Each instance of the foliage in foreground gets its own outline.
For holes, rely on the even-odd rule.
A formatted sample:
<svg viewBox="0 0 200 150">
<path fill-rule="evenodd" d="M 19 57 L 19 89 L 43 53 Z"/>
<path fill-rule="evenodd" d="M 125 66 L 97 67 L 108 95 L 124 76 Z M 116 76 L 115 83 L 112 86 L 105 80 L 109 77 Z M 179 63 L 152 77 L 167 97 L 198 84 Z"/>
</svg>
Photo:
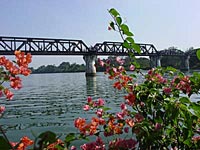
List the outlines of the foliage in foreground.
<svg viewBox="0 0 200 150">
<path fill-rule="evenodd" d="M 116 59 L 118 66 L 112 66 L 109 61 L 105 62 L 99 60 L 100 65 L 106 67 L 106 73 L 111 80 L 115 80 L 113 87 L 119 90 L 124 90 L 126 93 L 124 100 L 119 107 L 119 112 L 114 112 L 109 108 L 105 106 L 105 101 L 101 98 L 95 101 L 89 96 L 83 108 L 86 111 L 90 111 L 94 112 L 94 116 L 90 120 L 83 118 L 76 118 L 73 125 L 78 129 L 79 133 L 69 133 L 63 141 L 58 138 L 55 133 L 49 131 L 42 133 L 33 141 L 27 137 L 23 137 L 19 143 L 10 143 L 2 129 L 1 130 L 3 136 L 0 137 L 0 149 L 16 149 L 21 150 L 26 149 L 27 146 L 33 145 L 33 149 L 38 150 L 44 149 L 51 150 L 64 150 L 69 149 L 74 150 L 77 148 L 72 144 L 76 140 L 85 140 L 85 144 L 81 145 L 79 149 L 86 150 L 103 150 L 108 149 L 113 150 L 142 149 L 140 150 L 186 149 L 200 149 L 200 101 L 191 101 L 190 98 L 193 94 L 199 94 L 200 84 L 200 74 L 195 73 L 191 76 L 187 76 L 180 72 L 172 68 L 163 69 L 161 68 L 154 68 L 150 70 L 145 75 L 141 73 L 135 61 L 130 65 L 131 74 L 127 74 L 127 73 L 123 66 L 123 61 L 118 56 Z M 133 36 L 127 25 L 123 23 L 119 13 L 114 9 L 110 9 L 109 11 L 114 20 L 110 25 L 109 29 L 117 30 L 124 41 L 124 47 L 135 50 L 140 54 L 140 48 L 134 43 Z M 92 142 L 88 142 L 89 137 L 96 137 L 96 140 Z M 14 82 L 11 86 L 19 88 L 19 84 Z M 15 76 L 10 69 L 7 74 L 15 77 Z M 130 56 L 134 61 L 135 57 L 130 53 Z M 138 79 L 142 79 L 142 83 L 137 83 Z M 7 65 L 3 64 L 6 69 Z M 4 92 L 8 98 L 10 97 Z"/>
</svg>

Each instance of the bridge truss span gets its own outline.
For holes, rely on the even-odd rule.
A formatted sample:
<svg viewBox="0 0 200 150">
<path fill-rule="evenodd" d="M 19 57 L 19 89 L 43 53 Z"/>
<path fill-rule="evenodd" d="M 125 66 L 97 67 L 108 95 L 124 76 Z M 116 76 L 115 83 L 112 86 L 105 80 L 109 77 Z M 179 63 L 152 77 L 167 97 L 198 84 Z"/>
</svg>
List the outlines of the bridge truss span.
<svg viewBox="0 0 200 150">
<path fill-rule="evenodd" d="M 33 55 L 83 55 L 88 53 L 88 48 L 86 44 L 81 40 L 72 40 L 60 39 L 40 38 L 36 38 L 8 37 L 0 37 L 0 55 L 12 55 L 15 53 L 12 51 L 16 50 L 20 50 L 25 52 L 29 52 Z"/>
<path fill-rule="evenodd" d="M 93 51 L 98 55 L 128 55 L 128 53 L 134 53 L 135 56 L 153 56 L 151 55 L 155 56 L 158 55 L 158 51 L 156 49 L 153 44 L 141 44 L 135 43 L 140 46 L 141 52 L 141 54 L 137 53 L 134 49 L 128 49 L 124 47 L 122 42 L 109 42 L 105 41 L 107 42 L 99 43 L 95 44 L 93 48 Z"/>
</svg>

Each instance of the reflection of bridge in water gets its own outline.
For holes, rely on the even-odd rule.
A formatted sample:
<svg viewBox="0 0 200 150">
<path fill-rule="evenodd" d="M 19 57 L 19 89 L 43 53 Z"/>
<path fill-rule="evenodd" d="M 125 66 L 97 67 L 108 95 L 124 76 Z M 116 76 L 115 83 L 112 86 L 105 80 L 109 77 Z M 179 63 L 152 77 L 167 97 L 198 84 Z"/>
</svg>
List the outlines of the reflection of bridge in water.
<svg viewBox="0 0 200 150">
<path fill-rule="evenodd" d="M 141 54 L 138 54 L 134 49 L 130 49 L 124 48 L 121 42 L 110 42 L 96 43 L 93 47 L 89 47 L 81 40 L 60 39 L 40 38 L 13 37 L 0 37 L 0 55 L 13 55 L 15 50 L 20 50 L 25 52 L 29 52 L 33 55 L 82 55 L 86 63 L 86 75 L 95 75 L 96 69 L 94 65 L 97 55 L 107 55 L 105 56 L 112 55 L 125 56 L 129 53 L 134 53 L 135 56 L 148 56 L 150 59 L 151 67 L 161 66 L 161 60 L 162 56 L 180 56 L 182 61 L 180 69 L 185 69 L 189 70 L 189 60 L 191 56 L 196 56 L 196 49 L 185 52 L 181 51 L 182 50 L 175 49 L 163 50 L 159 51 L 155 48 L 153 44 L 142 44 L 138 43 L 141 50 Z"/>
</svg>

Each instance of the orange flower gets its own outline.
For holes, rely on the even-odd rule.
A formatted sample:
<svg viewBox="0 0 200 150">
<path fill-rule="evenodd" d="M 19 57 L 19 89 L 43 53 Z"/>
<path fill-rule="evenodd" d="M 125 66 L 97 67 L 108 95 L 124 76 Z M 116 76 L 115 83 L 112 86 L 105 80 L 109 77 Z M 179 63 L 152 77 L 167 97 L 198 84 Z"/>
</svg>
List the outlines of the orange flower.
<svg viewBox="0 0 200 150">
<path fill-rule="evenodd" d="M 31 71 L 31 70 L 23 66 L 20 66 L 20 71 L 22 75 L 26 76 L 30 75 Z"/>
<path fill-rule="evenodd" d="M 64 145 L 63 141 L 59 139 L 57 141 L 47 146 L 47 150 L 57 150 L 59 149 L 55 147 L 58 145 Z"/>
<path fill-rule="evenodd" d="M 84 118 L 80 118 L 80 117 L 76 119 L 74 123 L 75 127 L 79 129 L 83 127 L 85 124 L 86 126 L 86 120 Z"/>
<path fill-rule="evenodd" d="M 22 137 L 20 142 L 16 150 L 26 150 L 26 147 L 32 145 L 34 142 L 27 137 L 25 136 L 26 137 Z M 17 145 L 19 143 L 15 143 L 11 142 L 11 144 L 13 147 Z"/>
<path fill-rule="evenodd" d="M 135 94 L 131 93 L 128 93 L 130 94 L 124 97 L 127 101 L 128 105 L 132 106 L 133 105 L 134 105 L 136 98 Z"/>
<path fill-rule="evenodd" d="M 26 56 L 25 53 L 20 51 L 15 51 L 15 55 L 16 57 L 17 63 L 19 66 L 20 67 L 21 66 L 28 67 L 28 64 L 31 63 L 32 59 L 32 57 L 30 53 L 26 53 L 28 54 Z"/>
<path fill-rule="evenodd" d="M 21 142 L 23 143 L 25 147 L 32 145 L 34 142 L 31 140 L 26 136 L 25 136 L 21 138 Z"/>
<path fill-rule="evenodd" d="M 133 127 L 135 124 L 133 119 L 129 118 L 130 119 L 126 119 L 126 122 L 128 126 Z"/>
<path fill-rule="evenodd" d="M 21 80 L 19 77 L 10 77 L 10 85 L 12 88 L 17 90 L 21 88 L 22 87 Z"/>
<path fill-rule="evenodd" d="M 13 93 L 7 88 L 5 89 L 4 90 L 4 94 L 5 94 L 7 99 L 11 100 L 13 97 Z"/>
<path fill-rule="evenodd" d="M 118 81 L 114 83 L 113 86 L 113 87 L 118 89 L 119 90 L 123 89 L 122 88 L 122 86 L 120 82 Z"/>
</svg>

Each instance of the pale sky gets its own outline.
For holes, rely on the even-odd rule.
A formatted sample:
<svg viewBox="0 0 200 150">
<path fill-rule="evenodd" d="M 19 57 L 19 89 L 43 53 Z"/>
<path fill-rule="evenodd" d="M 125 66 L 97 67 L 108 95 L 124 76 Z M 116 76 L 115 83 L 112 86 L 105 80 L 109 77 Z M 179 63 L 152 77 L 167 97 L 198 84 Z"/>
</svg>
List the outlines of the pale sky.
<svg viewBox="0 0 200 150">
<path fill-rule="evenodd" d="M 184 51 L 191 47 L 198 48 L 200 47 L 200 0 L 0 0 L 0 36 L 13 36 L 49 38 L 79 39 L 84 41 L 88 46 L 93 45 L 98 42 L 109 41 L 121 41 L 120 36 L 115 32 L 107 30 L 109 22 L 112 20 L 107 10 L 114 7 L 126 21 L 131 30 L 135 35 L 135 41 L 139 43 L 152 43 L 159 50 L 174 46 Z M 51 57 L 53 56 L 38 57 L 33 55 L 33 61 L 31 66 L 36 67 L 43 65 L 52 64 L 58 65 L 62 62 L 65 61 L 80 63 L 84 63 L 82 57 L 71 56 L 65 57 L 57 56 Z"/>
</svg>

